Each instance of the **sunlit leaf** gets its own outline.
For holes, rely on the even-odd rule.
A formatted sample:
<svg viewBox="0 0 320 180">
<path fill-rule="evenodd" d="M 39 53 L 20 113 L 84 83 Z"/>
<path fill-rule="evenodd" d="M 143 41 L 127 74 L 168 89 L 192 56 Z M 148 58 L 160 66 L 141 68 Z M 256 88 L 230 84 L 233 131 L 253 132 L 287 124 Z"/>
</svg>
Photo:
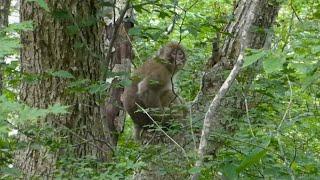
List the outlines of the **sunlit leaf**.
<svg viewBox="0 0 320 180">
<path fill-rule="evenodd" d="M 256 62 L 267 55 L 268 53 L 265 51 L 259 51 L 259 52 L 251 54 L 252 55 L 246 56 L 245 55 L 244 63 L 242 67 L 246 67 Z"/>
<path fill-rule="evenodd" d="M 47 3 L 46 4 L 45 0 L 26 0 L 29 2 L 34 2 L 38 3 L 38 5 L 42 8 L 47 11 L 49 11 L 49 9 Z"/>
<path fill-rule="evenodd" d="M 31 21 L 24 21 L 24 22 L 9 24 L 8 27 L 6 27 L 3 31 L 7 32 L 11 32 L 22 31 L 33 30 L 33 22 Z"/>
<path fill-rule="evenodd" d="M 59 70 L 61 71 L 56 71 L 51 73 L 52 76 L 63 78 L 67 78 L 71 79 L 75 78 L 72 74 L 67 71 Z"/>
<path fill-rule="evenodd" d="M 247 168 L 257 163 L 265 156 L 267 152 L 266 148 L 269 146 L 270 142 L 271 139 L 269 137 L 268 139 L 264 141 L 261 145 L 253 150 L 252 153 L 251 153 L 245 157 L 245 158 L 236 169 L 237 172 L 239 173 L 246 169 Z"/>
<path fill-rule="evenodd" d="M 7 55 L 10 55 L 16 53 L 17 49 L 21 47 L 20 44 L 20 40 L 18 39 L 9 38 L 5 37 L 0 37 L 0 58 L 2 58 Z"/>
<path fill-rule="evenodd" d="M 270 73 L 282 70 L 284 62 L 285 62 L 285 57 L 280 54 L 274 53 L 276 54 L 269 54 L 267 58 L 265 60 L 264 58 L 263 64 L 264 70 L 268 73 Z"/>
</svg>

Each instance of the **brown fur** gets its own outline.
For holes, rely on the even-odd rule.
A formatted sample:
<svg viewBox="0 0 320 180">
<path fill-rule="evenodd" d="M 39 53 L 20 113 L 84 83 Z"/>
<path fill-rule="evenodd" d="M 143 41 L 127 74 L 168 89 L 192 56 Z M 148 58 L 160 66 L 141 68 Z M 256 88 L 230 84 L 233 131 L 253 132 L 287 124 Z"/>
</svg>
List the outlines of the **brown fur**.
<svg viewBox="0 0 320 180">
<path fill-rule="evenodd" d="M 153 123 L 151 119 L 147 115 L 141 111 L 137 112 L 139 109 L 136 103 L 147 109 L 150 108 L 161 108 L 169 107 L 171 103 L 179 103 L 179 100 L 176 96 L 172 89 L 172 78 L 176 72 L 184 66 L 186 59 L 185 53 L 183 48 L 180 44 L 176 43 L 170 43 L 160 49 L 156 57 L 146 62 L 133 73 L 131 86 L 125 88 L 122 98 L 123 104 L 125 109 L 129 114 L 134 122 L 136 134 L 136 138 L 139 140 L 140 132 L 145 125 L 149 125 Z M 152 116 L 154 120 L 159 121 L 160 118 L 156 116 Z"/>
</svg>

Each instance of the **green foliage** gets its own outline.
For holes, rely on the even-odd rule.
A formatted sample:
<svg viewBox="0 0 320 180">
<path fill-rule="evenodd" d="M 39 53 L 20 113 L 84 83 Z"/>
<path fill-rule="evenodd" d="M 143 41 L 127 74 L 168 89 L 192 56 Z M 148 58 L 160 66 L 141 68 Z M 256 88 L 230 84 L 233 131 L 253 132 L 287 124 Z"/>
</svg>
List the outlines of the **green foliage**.
<svg viewBox="0 0 320 180">
<path fill-rule="evenodd" d="M 220 140 L 225 144 L 216 157 L 207 156 L 202 168 L 193 167 L 197 158 L 194 147 L 183 146 L 187 152 L 188 160 L 176 145 L 140 145 L 132 139 L 133 123 L 127 118 L 125 129 L 120 137 L 111 162 L 103 162 L 92 156 L 78 158 L 73 154 L 77 148 L 65 140 L 74 130 L 66 127 L 57 128 L 44 122 L 42 126 L 37 125 L 52 116 L 66 114 L 69 107 L 58 104 L 54 104 L 44 109 L 30 107 L 20 102 L 18 96 L 21 79 L 32 84 L 48 78 L 54 78 L 66 84 L 66 93 L 74 93 L 80 96 L 85 93 L 105 96 L 112 80 L 118 79 L 120 83 L 113 85 L 118 88 L 130 85 L 127 73 L 119 73 L 107 72 L 108 82 L 95 81 L 78 77 L 76 73 L 65 70 L 55 69 L 44 74 L 20 74 L 19 69 L 20 65 L 18 61 L 3 65 L 4 81 L 5 86 L 0 101 L 0 178 L 7 179 L 22 178 L 22 173 L 13 167 L 13 152 L 27 146 L 27 144 L 18 140 L 13 132 L 33 138 L 29 148 L 40 149 L 45 146 L 51 153 L 62 153 L 56 164 L 55 178 L 62 179 L 132 179 L 135 173 L 148 170 L 152 164 L 162 176 L 173 176 L 177 174 L 186 178 L 201 171 L 201 179 L 290 179 L 290 169 L 297 179 L 317 179 L 320 175 L 320 135 L 319 114 L 320 56 L 320 1 L 302 1 L 292 0 L 284 3 L 277 20 L 277 25 L 272 29 L 274 36 L 271 50 L 247 50 L 243 70 L 247 74 L 237 79 L 237 90 L 246 98 L 248 107 L 240 103 L 241 108 L 220 109 L 222 113 L 226 112 L 242 115 L 231 117 L 225 115 L 226 122 L 234 122 L 236 128 L 231 136 L 225 132 L 214 132 L 211 138 L 216 142 Z M 186 48 L 188 60 L 186 67 L 178 75 L 176 81 L 177 93 L 187 101 L 192 101 L 198 93 L 201 83 L 201 78 L 206 61 L 211 54 L 211 43 L 215 33 L 223 31 L 225 25 L 233 18 L 231 12 L 233 8 L 230 0 L 214 0 L 193 2 L 182 0 L 175 6 L 176 1 L 133 0 L 133 8 L 137 11 L 138 17 L 134 28 L 129 31 L 133 38 L 133 45 L 137 53 L 133 63 L 138 66 L 154 55 L 156 50 L 168 41 L 180 41 Z M 21 46 L 16 32 L 33 30 L 32 21 L 12 25 L 0 31 L 0 58 L 17 55 Z M 97 21 L 96 17 L 75 17 L 67 10 L 52 10 L 50 7 L 50 13 L 58 22 L 67 24 L 66 32 L 71 36 L 78 35 L 85 28 L 95 26 Z M 197 136 L 201 131 L 203 117 L 196 117 L 192 126 Z M 179 131 L 192 131 L 188 122 L 188 126 L 174 128 L 167 132 L 171 135 Z M 49 11 L 46 0 L 28 0 L 37 4 L 45 10 Z M 85 42 L 78 40 L 73 47 L 79 50 L 87 46 Z M 193 142 L 193 134 L 187 133 L 186 138 L 188 142 Z M 246 84 L 248 77 L 254 79 L 251 85 Z M 105 6 L 112 7 L 113 3 L 100 3 Z M 252 72 L 253 67 L 258 67 L 258 72 Z M 172 26 L 174 31 L 167 32 Z M 223 38 L 229 35 L 222 33 Z M 260 27 L 256 31 L 263 31 Z"/>
<path fill-rule="evenodd" d="M 11 135 L 16 133 L 21 134 L 28 136 L 34 136 L 35 139 L 38 138 L 36 134 L 34 130 L 40 127 L 34 126 L 39 120 L 43 120 L 46 116 L 51 115 L 58 115 L 67 113 L 67 107 L 55 104 L 45 109 L 32 108 L 24 104 L 9 100 L 4 96 L 0 96 L 0 157 L 1 161 L 0 166 L 0 170 L 1 174 L 0 178 L 13 177 L 18 177 L 21 175 L 18 169 L 13 168 L 7 166 L 12 166 L 13 155 L 14 151 L 22 147 L 20 142 L 17 142 L 15 136 Z M 48 131 L 46 131 L 47 138 L 49 136 Z M 35 148 L 36 143 L 31 147 Z"/>
<path fill-rule="evenodd" d="M 45 0 L 27 0 L 27 2 L 35 2 L 42 8 L 47 11 L 49 11 L 49 8 Z"/>
<path fill-rule="evenodd" d="M 46 116 L 51 113 L 54 114 L 62 114 L 67 113 L 67 107 L 56 104 L 48 107 L 48 109 L 42 109 L 32 108 L 23 104 L 16 102 L 8 100 L 5 96 L 0 96 L 0 107 L 1 105 L 0 114 L 0 120 L 8 122 L 13 121 L 18 124 L 22 124 L 26 122 L 27 121 L 31 123 L 33 123 L 40 119 L 40 118 L 44 118 Z"/>
<path fill-rule="evenodd" d="M 12 54 L 18 50 L 19 47 L 20 49 L 20 44 L 18 39 L 14 39 L 5 37 L 0 37 L 0 47 L 1 51 L 0 54 L 0 58 L 2 58 L 6 56 L 7 55 Z"/>
<path fill-rule="evenodd" d="M 246 56 L 244 62 L 243 66 L 242 66 L 243 68 L 248 66 L 256 62 L 262 58 L 263 58 L 269 53 L 267 52 L 262 50 L 262 51 L 253 52 L 255 51 L 253 50 L 252 49 L 253 53 L 251 54 Z"/>
<path fill-rule="evenodd" d="M 11 24 L 7 27 L 2 29 L 0 29 L 0 62 L 5 56 L 13 54 L 17 52 L 21 46 L 20 45 L 20 40 L 15 34 L 15 32 L 20 31 L 26 31 L 31 30 L 33 29 L 32 22 L 30 21 L 26 21 L 26 22 Z"/>
<path fill-rule="evenodd" d="M 61 71 L 56 71 L 51 73 L 51 75 L 56 77 L 63 78 L 74 79 L 75 78 L 72 74 L 67 71 L 59 70 Z"/>
<path fill-rule="evenodd" d="M 264 60 L 263 63 L 263 67 L 266 72 L 267 73 L 271 73 L 279 71 L 283 69 L 283 65 L 285 62 L 285 58 L 283 54 L 278 52 L 273 52 L 267 56 Z"/>
</svg>

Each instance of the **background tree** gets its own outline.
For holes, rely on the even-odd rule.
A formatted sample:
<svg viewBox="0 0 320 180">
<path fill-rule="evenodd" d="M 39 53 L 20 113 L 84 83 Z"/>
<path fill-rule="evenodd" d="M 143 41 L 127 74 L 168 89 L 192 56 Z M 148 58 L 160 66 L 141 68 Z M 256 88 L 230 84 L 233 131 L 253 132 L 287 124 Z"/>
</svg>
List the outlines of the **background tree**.
<svg viewBox="0 0 320 180">
<path fill-rule="evenodd" d="M 115 24 L 112 23 L 113 18 L 107 27 L 107 38 L 104 42 L 110 42 L 112 48 L 107 51 L 106 58 L 109 61 L 107 65 L 108 69 L 112 72 L 119 75 L 112 79 L 111 84 L 108 90 L 109 97 L 105 104 L 105 118 L 108 124 L 109 129 L 113 129 L 115 131 L 111 134 L 112 138 L 112 143 L 114 147 L 116 147 L 118 140 L 119 135 L 123 132 L 126 115 L 125 111 L 123 110 L 122 105 L 120 98 L 124 90 L 124 86 L 128 83 L 128 73 L 130 73 L 131 67 L 131 61 L 133 58 L 132 44 L 130 38 L 128 34 L 129 29 L 133 27 L 134 19 L 133 9 L 129 9 L 129 1 L 117 1 L 117 7 L 121 7 L 124 9 L 118 17 L 115 17 L 117 20 Z"/>
<path fill-rule="evenodd" d="M 0 3 L 0 32 L 4 27 L 8 26 L 8 17 L 10 13 L 10 0 L 1 0 Z M 2 94 L 3 82 L 3 77 L 2 66 L 4 63 L 4 59 L 1 58 L 0 61 L 0 95 Z"/>
<path fill-rule="evenodd" d="M 209 65 L 214 65 L 206 73 L 203 78 L 202 88 L 194 105 L 199 109 L 199 103 L 207 107 L 208 100 L 207 98 L 212 93 L 217 94 L 210 105 L 208 111 L 205 116 L 202 131 L 198 152 L 199 157 L 196 166 L 200 167 L 207 150 L 208 139 L 210 134 L 225 133 L 221 130 L 223 129 L 227 132 L 231 130 L 230 126 L 237 118 L 242 116 L 245 111 L 241 111 L 241 105 L 247 105 L 242 98 L 243 94 L 247 89 L 233 86 L 233 90 L 226 98 L 225 96 L 235 79 L 238 79 L 238 86 L 248 87 L 253 79 L 256 69 L 247 70 L 239 77 L 237 77 L 244 60 L 244 52 L 246 48 L 256 49 L 267 48 L 271 45 L 267 38 L 277 15 L 279 8 L 279 4 L 274 1 L 238 1 L 235 6 L 234 17 L 234 21 L 231 21 L 226 28 L 226 33 L 232 34 L 232 36 L 227 37 L 221 49 L 214 49 L 213 55 L 210 59 Z M 217 137 L 212 141 L 216 144 L 209 149 L 211 155 L 216 156 L 217 150 L 222 143 Z M 224 78 L 223 72 L 232 68 L 229 66 L 233 66 L 231 73 L 227 79 Z M 198 175 L 194 174 L 193 179 L 198 179 Z M 227 121 L 227 117 L 233 119 L 233 121 Z M 229 111 L 224 111 L 225 108 Z M 243 112 L 243 114 L 238 114 Z"/>
</svg>

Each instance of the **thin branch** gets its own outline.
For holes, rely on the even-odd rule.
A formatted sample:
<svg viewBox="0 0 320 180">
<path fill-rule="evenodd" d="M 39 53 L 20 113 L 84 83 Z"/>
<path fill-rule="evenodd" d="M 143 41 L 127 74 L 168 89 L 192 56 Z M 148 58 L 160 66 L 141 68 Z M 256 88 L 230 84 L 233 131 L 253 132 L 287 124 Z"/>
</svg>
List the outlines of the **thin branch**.
<svg viewBox="0 0 320 180">
<path fill-rule="evenodd" d="M 150 115 L 146 110 L 137 103 L 134 103 L 147 115 L 162 133 L 167 137 L 176 145 L 181 149 L 188 161 L 189 161 L 189 159 L 186 152 L 182 146 L 178 144 L 175 140 L 166 133 L 160 126 Z"/>
<path fill-rule="evenodd" d="M 302 21 L 298 14 L 297 13 L 293 5 L 292 0 L 290 2 L 290 6 L 294 14 L 297 18 L 300 23 L 302 23 Z"/>
<path fill-rule="evenodd" d="M 125 31 L 125 32 L 127 39 L 131 45 L 134 52 L 137 56 L 138 60 L 141 61 L 141 58 L 139 52 L 138 53 L 137 49 L 134 44 L 133 44 L 127 31 Z M 136 69 L 136 65 L 133 61 L 132 59 L 131 62 Z"/>
<path fill-rule="evenodd" d="M 243 61 L 244 54 L 243 45 L 241 45 L 240 52 L 238 59 L 235 65 L 229 75 L 225 81 L 212 101 L 207 112 L 205 116 L 199 147 L 198 152 L 199 159 L 196 162 L 196 167 L 201 167 L 202 165 L 202 161 L 203 161 L 207 145 L 207 139 L 209 135 L 211 125 L 214 123 L 217 123 L 216 114 L 217 110 L 221 103 L 222 99 L 228 91 L 235 79 L 239 73 L 244 60 Z M 199 173 L 197 173 L 192 176 L 192 179 L 194 180 L 198 179 Z"/>
<path fill-rule="evenodd" d="M 283 124 L 289 111 L 290 111 L 292 102 L 293 92 L 291 82 L 288 76 L 287 77 L 290 90 L 290 97 L 288 105 L 286 110 L 281 121 L 278 126 L 277 131 L 277 138 L 279 149 L 285 164 L 288 172 L 292 180 L 295 180 L 295 176 L 292 169 L 291 170 L 290 164 L 287 159 L 283 149 L 282 143 L 280 137 L 280 131 Z"/>
<path fill-rule="evenodd" d="M 287 108 L 280 123 L 277 128 L 278 133 L 279 132 L 281 128 L 283 123 L 285 120 L 287 115 L 291 108 L 292 103 L 292 99 L 293 93 L 291 82 L 287 74 L 287 78 L 290 90 L 290 97 Z"/>
<path fill-rule="evenodd" d="M 189 113 L 190 125 L 190 129 L 193 142 L 195 151 L 196 151 L 197 148 L 196 143 L 196 139 L 193 128 L 193 124 L 192 113 L 192 108 L 190 104 L 190 107 L 187 109 L 189 109 Z"/>
<path fill-rule="evenodd" d="M 238 58 L 233 68 L 227 78 L 224 82 L 221 87 L 212 101 L 206 114 L 204 119 L 201 137 L 198 150 L 198 159 L 196 162 L 195 166 L 199 168 L 202 166 L 207 146 L 207 139 L 209 135 L 211 126 L 212 124 L 216 125 L 220 122 L 217 118 L 217 111 L 221 103 L 222 99 L 226 94 L 236 78 L 240 71 L 240 69 L 244 61 L 244 48 L 247 47 L 247 35 L 250 30 L 251 24 L 250 22 L 252 22 L 254 17 L 254 12 L 256 9 L 256 2 L 254 2 L 251 8 L 248 13 L 246 21 L 247 21 L 243 28 L 242 33 L 239 38 L 240 45 Z M 199 172 L 192 175 L 192 180 L 196 180 L 199 178 L 200 174 Z"/>
<path fill-rule="evenodd" d="M 127 0 L 125 6 L 122 11 L 117 21 L 114 20 L 114 30 L 112 36 L 112 38 L 110 42 L 106 58 L 106 63 L 107 67 L 110 67 L 110 64 L 113 62 L 109 59 L 111 59 L 111 57 L 113 46 L 117 37 L 119 28 L 127 11 L 130 7 L 129 4 L 130 6 L 129 0 Z M 103 72 L 103 78 L 106 72 Z M 103 67 L 105 66 L 104 64 Z M 114 15 L 115 17 L 115 14 Z"/>
<path fill-rule="evenodd" d="M 242 92 L 243 98 L 244 96 L 244 100 L 246 111 L 246 119 L 249 126 L 250 132 L 253 138 L 254 137 L 256 136 L 254 135 L 250 119 L 249 111 L 247 98 L 246 97 L 244 93 L 245 92 Z"/>
<path fill-rule="evenodd" d="M 242 144 L 245 144 L 253 146 L 257 148 L 258 148 L 268 151 L 268 153 L 273 154 L 278 157 L 282 158 L 281 154 L 280 154 L 276 151 L 274 149 L 262 146 L 260 144 L 256 144 L 249 142 L 239 139 L 231 137 L 227 135 L 224 135 L 220 133 L 217 133 L 213 132 L 212 135 L 217 137 L 226 139 L 234 142 L 238 142 Z"/>
<path fill-rule="evenodd" d="M 287 35 L 284 40 L 284 44 L 281 51 L 284 52 L 285 49 L 289 42 L 289 38 L 290 38 L 293 26 L 294 20 L 293 21 L 294 17 L 294 13 L 292 13 L 289 26 Z"/>
</svg>

